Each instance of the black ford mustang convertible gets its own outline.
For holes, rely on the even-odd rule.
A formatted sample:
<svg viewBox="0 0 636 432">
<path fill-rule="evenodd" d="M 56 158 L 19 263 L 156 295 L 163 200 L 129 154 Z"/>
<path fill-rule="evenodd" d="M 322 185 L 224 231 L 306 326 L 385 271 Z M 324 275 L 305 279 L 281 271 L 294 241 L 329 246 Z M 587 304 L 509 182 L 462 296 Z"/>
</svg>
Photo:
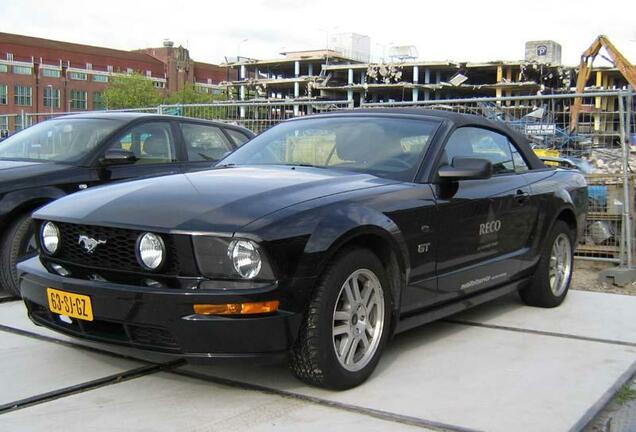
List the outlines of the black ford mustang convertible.
<svg viewBox="0 0 636 432">
<path fill-rule="evenodd" d="M 517 290 L 528 305 L 553 308 L 565 299 L 571 279 L 573 249 L 584 223 L 587 199 L 585 179 L 577 171 L 546 168 L 530 149 L 524 139 L 500 124 L 479 117 L 414 109 L 340 112 L 296 119 L 273 127 L 229 155 L 214 169 L 97 187 L 58 200 L 34 213 L 40 254 L 19 264 L 21 292 L 33 322 L 82 338 L 171 353 L 194 361 L 220 357 L 246 357 L 288 353 L 290 368 L 300 379 L 315 385 L 341 389 L 358 385 L 372 373 L 389 338 L 394 334 Z"/>
</svg>

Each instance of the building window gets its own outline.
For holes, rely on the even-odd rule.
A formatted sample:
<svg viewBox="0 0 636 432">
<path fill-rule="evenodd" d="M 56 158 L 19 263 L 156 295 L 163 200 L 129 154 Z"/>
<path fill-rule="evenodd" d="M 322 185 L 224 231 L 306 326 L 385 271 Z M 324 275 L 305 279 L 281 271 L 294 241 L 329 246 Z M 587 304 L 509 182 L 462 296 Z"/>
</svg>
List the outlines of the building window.
<svg viewBox="0 0 636 432">
<path fill-rule="evenodd" d="M 6 105 L 8 100 L 8 89 L 7 85 L 0 84 L 0 105 Z"/>
<path fill-rule="evenodd" d="M 60 78 L 61 74 L 60 70 L 55 69 L 41 68 L 41 74 L 43 77 Z"/>
<path fill-rule="evenodd" d="M 14 101 L 16 105 L 21 106 L 32 106 L 32 88 L 27 86 L 15 86 L 14 91 L 15 89 Z"/>
<path fill-rule="evenodd" d="M 107 65 L 107 71 L 111 73 L 113 72 L 113 66 L 111 65 Z"/>
<path fill-rule="evenodd" d="M 104 75 L 92 75 L 92 81 L 97 82 L 108 82 L 108 76 Z"/>
<path fill-rule="evenodd" d="M 7 53 L 6 56 L 7 61 L 13 61 L 14 59 L 14 58 L 12 53 Z"/>
<path fill-rule="evenodd" d="M 0 137 L 4 136 L 3 133 L 3 131 L 8 131 L 8 116 L 0 116 Z"/>
<path fill-rule="evenodd" d="M 78 72 L 73 72 L 73 71 L 68 73 L 68 78 L 72 80 L 87 80 L 87 75 L 86 73 Z"/>
<path fill-rule="evenodd" d="M 70 105 L 71 109 L 82 110 L 86 110 L 87 106 L 87 91 L 71 90 L 70 95 L 71 96 Z"/>
<path fill-rule="evenodd" d="M 92 64 L 90 63 L 86 63 L 86 69 L 88 70 L 92 70 Z"/>
<path fill-rule="evenodd" d="M 127 68 L 127 74 L 133 74 L 133 72 L 134 72 L 132 68 Z"/>
<path fill-rule="evenodd" d="M 52 87 L 45 87 L 44 90 L 44 106 L 48 108 L 60 108 L 60 90 Z"/>
<path fill-rule="evenodd" d="M 155 88 L 165 88 L 165 83 L 161 81 L 153 81 L 153 84 Z"/>
<path fill-rule="evenodd" d="M 31 116 L 16 116 L 15 119 L 15 132 L 17 132 L 28 127 L 32 125 L 33 117 Z"/>
<path fill-rule="evenodd" d="M 103 97 L 103 92 L 99 92 L 95 91 L 97 92 L 93 92 L 93 109 L 96 110 L 101 110 L 105 109 L 105 103 Z"/>
<path fill-rule="evenodd" d="M 13 72 L 14 74 L 27 75 L 31 75 L 32 71 L 31 67 L 25 66 L 13 66 Z"/>
<path fill-rule="evenodd" d="M 4 73 L 8 72 L 8 68 L 7 65 L 3 64 L 0 64 L 0 72 L 4 72 Z"/>
</svg>

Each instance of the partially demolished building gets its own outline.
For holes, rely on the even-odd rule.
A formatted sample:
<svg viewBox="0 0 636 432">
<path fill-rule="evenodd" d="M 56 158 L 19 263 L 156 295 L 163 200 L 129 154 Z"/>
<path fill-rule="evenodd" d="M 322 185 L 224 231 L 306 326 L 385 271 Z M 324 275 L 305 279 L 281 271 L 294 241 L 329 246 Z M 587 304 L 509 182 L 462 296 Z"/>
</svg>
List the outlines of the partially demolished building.
<svg viewBox="0 0 636 432">
<path fill-rule="evenodd" d="M 551 41 L 533 41 L 526 44 L 525 60 L 476 62 L 411 60 L 400 62 L 363 63 L 349 58 L 333 50 L 319 50 L 281 53 L 285 57 L 273 60 L 259 60 L 245 59 L 224 65 L 238 74 L 238 80 L 224 83 L 235 98 L 243 100 L 266 99 L 348 100 L 354 106 L 370 102 L 416 101 L 476 97 L 509 97 L 572 92 L 576 79 L 576 66 L 561 66 L 560 45 Z M 588 84 L 590 89 L 620 89 L 626 87 L 627 83 L 618 70 L 610 67 L 596 67 Z"/>
</svg>

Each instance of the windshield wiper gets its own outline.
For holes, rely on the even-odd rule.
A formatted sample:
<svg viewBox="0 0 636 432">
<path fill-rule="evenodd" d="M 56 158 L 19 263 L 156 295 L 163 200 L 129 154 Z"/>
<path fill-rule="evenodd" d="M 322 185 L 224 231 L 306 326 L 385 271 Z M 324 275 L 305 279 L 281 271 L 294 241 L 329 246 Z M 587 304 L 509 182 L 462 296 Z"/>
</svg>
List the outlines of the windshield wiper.
<svg viewBox="0 0 636 432">
<path fill-rule="evenodd" d="M 319 168 L 323 168 L 325 167 L 306 163 L 305 163 L 284 163 L 279 165 L 288 166 L 295 166 L 306 167 Z"/>
<path fill-rule="evenodd" d="M 218 168 L 228 168 L 235 167 L 238 165 L 234 163 L 226 163 L 224 164 L 219 164 L 215 166 Z"/>
</svg>

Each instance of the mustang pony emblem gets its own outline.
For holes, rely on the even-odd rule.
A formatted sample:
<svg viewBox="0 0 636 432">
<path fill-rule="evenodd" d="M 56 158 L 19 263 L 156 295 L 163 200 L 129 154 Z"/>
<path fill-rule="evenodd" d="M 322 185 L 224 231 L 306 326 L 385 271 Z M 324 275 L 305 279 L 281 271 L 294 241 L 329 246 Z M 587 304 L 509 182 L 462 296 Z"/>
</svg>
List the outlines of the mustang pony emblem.
<svg viewBox="0 0 636 432">
<path fill-rule="evenodd" d="M 108 241 L 104 240 L 97 240 L 93 238 L 91 238 L 85 235 L 81 235 L 80 234 L 78 243 L 88 254 L 93 253 L 93 252 L 99 244 L 104 244 Z"/>
</svg>

